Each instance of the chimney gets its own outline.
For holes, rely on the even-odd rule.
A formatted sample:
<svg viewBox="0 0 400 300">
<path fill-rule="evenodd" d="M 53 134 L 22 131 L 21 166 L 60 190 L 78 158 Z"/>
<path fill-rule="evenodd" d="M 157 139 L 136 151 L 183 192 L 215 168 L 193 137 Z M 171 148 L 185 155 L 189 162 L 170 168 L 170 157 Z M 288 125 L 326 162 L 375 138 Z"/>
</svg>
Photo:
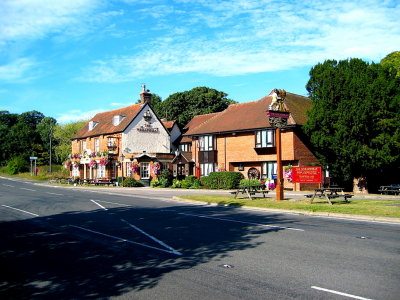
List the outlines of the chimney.
<svg viewBox="0 0 400 300">
<path fill-rule="evenodd" d="M 142 84 L 142 92 L 140 94 L 140 98 L 141 104 L 144 104 L 149 103 L 150 105 L 152 95 L 148 89 L 146 91 L 146 85 L 144 84 Z"/>
</svg>

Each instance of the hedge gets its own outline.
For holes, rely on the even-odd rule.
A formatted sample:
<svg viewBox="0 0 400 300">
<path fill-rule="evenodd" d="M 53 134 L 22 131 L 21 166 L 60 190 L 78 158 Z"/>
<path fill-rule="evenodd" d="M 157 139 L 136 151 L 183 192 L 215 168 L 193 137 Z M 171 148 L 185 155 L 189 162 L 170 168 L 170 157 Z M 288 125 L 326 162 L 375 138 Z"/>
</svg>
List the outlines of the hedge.
<svg viewBox="0 0 400 300">
<path fill-rule="evenodd" d="M 203 177 L 200 179 L 201 183 L 205 188 L 212 189 L 234 189 L 238 186 L 239 186 L 240 181 L 244 178 L 243 174 L 239 172 L 228 172 L 224 171 L 226 172 L 212 172 L 208 175 L 210 176 Z"/>
</svg>

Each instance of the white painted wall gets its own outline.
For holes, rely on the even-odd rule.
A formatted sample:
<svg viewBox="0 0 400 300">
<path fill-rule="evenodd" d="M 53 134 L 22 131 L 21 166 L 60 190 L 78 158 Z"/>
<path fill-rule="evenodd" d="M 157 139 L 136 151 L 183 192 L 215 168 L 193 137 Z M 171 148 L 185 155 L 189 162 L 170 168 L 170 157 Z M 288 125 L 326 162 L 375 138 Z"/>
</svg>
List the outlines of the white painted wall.
<svg viewBox="0 0 400 300">
<path fill-rule="evenodd" d="M 177 125 L 175 123 L 170 133 L 171 148 L 173 152 L 174 150 L 175 152 L 176 148 L 172 143 L 176 141 L 175 140 L 181 136 L 181 131 Z"/>
<path fill-rule="evenodd" d="M 125 153 L 143 153 L 144 150 L 148 153 L 171 153 L 170 142 L 170 136 L 168 132 L 156 117 L 152 109 L 146 104 L 144 108 L 135 118 L 133 121 L 122 134 L 122 148 Z M 143 116 L 146 111 L 149 111 L 152 117 L 148 123 Z M 140 128 L 147 128 L 151 130 L 157 128 L 158 132 L 139 131 Z"/>
</svg>

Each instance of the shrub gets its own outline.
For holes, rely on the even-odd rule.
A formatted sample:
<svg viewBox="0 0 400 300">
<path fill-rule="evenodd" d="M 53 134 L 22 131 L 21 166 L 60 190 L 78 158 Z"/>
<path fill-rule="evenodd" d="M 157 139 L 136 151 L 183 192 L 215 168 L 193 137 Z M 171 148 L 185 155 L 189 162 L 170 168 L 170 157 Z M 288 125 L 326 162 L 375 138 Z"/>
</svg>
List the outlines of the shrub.
<svg viewBox="0 0 400 300">
<path fill-rule="evenodd" d="M 239 184 L 240 186 L 253 185 L 260 185 L 262 184 L 260 180 L 256 179 L 242 179 L 241 181 L 240 179 L 240 184 Z"/>
<path fill-rule="evenodd" d="M 181 188 L 181 181 L 180 181 L 176 179 L 175 180 L 174 178 L 173 183 L 171 187 L 172 188 Z"/>
<path fill-rule="evenodd" d="M 240 183 L 240 180 L 244 178 L 243 174 L 239 172 L 211 172 L 206 180 L 205 178 L 204 180 L 202 177 L 201 184 L 207 188 L 212 189 L 233 189 L 237 187 Z"/>
<path fill-rule="evenodd" d="M 151 179 L 150 186 L 151 188 L 152 186 L 152 188 L 160 186 L 160 183 L 158 179 L 156 178 L 152 180 Z"/>
<path fill-rule="evenodd" d="M 7 171 L 10 175 L 14 175 L 19 173 L 28 171 L 29 169 L 29 164 L 23 157 L 19 156 L 13 158 L 8 162 L 7 167 Z"/>
<path fill-rule="evenodd" d="M 211 180 L 209 176 L 205 176 L 200 178 L 200 182 L 201 186 L 205 187 L 205 188 L 209 189 L 211 184 Z"/>
<path fill-rule="evenodd" d="M 163 170 L 158 178 L 160 181 L 160 183 L 162 178 L 163 180 L 163 184 L 161 185 L 166 185 L 162 187 L 167 187 L 172 185 L 173 181 L 173 176 L 172 172 L 168 169 L 167 170 Z"/>
<path fill-rule="evenodd" d="M 123 187 L 143 187 L 144 185 L 144 183 L 140 181 L 138 181 L 132 178 L 128 177 L 129 178 L 125 178 L 123 183 Z"/>
<path fill-rule="evenodd" d="M 191 188 L 192 188 L 192 186 L 196 184 L 198 186 L 200 186 L 199 181 L 194 175 L 191 175 L 187 177 L 181 182 L 181 187 L 186 189 Z"/>
</svg>

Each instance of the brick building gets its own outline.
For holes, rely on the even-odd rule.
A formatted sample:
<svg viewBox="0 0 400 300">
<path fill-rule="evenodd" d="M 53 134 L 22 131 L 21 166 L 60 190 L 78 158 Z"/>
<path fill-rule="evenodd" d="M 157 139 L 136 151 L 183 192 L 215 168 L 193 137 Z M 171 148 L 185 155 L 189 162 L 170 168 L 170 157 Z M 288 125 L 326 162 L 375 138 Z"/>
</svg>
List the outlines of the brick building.
<svg viewBox="0 0 400 300">
<path fill-rule="evenodd" d="M 230 105 L 227 109 L 221 112 L 196 116 L 186 125 L 179 149 L 173 161 L 173 167 L 174 175 L 178 176 L 195 174 L 199 176 L 207 176 L 210 172 L 221 170 L 242 172 L 246 178 L 250 176 L 272 180 L 276 171 L 276 162 L 275 131 L 270 125 L 266 113 L 273 97 L 269 95 L 257 101 Z M 301 133 L 300 127 L 306 122 L 306 111 L 311 107 L 311 99 L 291 93 L 287 93 L 285 105 L 291 114 L 288 121 L 288 126 L 282 133 L 282 158 L 283 166 L 306 166 L 319 163 L 307 145 L 305 138 Z M 292 183 L 285 179 L 285 188 L 296 190 L 310 189 L 317 186 L 317 184 L 308 184 Z"/>
<path fill-rule="evenodd" d="M 72 138 L 71 171 L 72 176 L 82 179 L 94 179 L 98 178 L 115 179 L 122 176 L 127 177 L 134 177 L 148 183 L 161 169 L 166 168 L 174 156 L 172 152 L 173 148 L 171 138 L 171 133 L 176 140 L 180 133 L 176 130 L 175 122 L 161 121 L 156 115 L 149 104 L 151 99 L 151 94 L 143 85 L 143 90 L 140 94 L 141 103 L 119 109 L 97 114 Z M 169 128 L 167 130 L 165 123 Z"/>
</svg>

